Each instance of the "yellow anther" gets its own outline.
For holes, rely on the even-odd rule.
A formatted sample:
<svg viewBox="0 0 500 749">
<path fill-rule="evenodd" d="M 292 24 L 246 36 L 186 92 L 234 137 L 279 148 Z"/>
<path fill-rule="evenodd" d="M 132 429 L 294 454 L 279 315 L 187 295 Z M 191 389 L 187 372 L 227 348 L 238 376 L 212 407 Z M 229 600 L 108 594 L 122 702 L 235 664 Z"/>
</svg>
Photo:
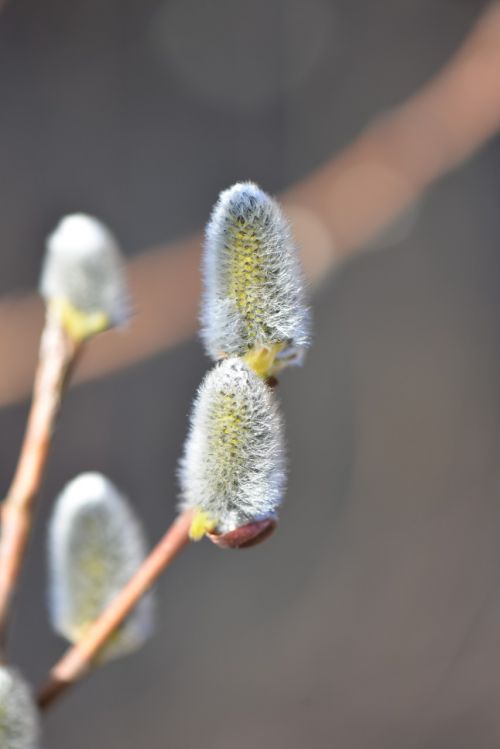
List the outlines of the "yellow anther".
<svg viewBox="0 0 500 749">
<path fill-rule="evenodd" d="M 243 359 L 246 363 L 256 374 L 264 379 L 272 377 L 283 368 L 282 362 L 276 361 L 276 356 L 285 348 L 286 343 L 282 342 L 264 346 L 253 347 L 248 353 L 244 355 Z"/>
<path fill-rule="evenodd" d="M 110 327 L 110 322 L 108 316 L 104 313 L 100 312 L 86 313 L 77 309 L 69 302 L 63 298 L 55 298 L 50 301 L 50 308 L 59 320 L 67 333 L 73 340 L 78 342 L 86 339 L 93 335 L 103 331 Z"/>
<path fill-rule="evenodd" d="M 198 509 L 195 513 L 190 527 L 189 534 L 191 540 L 196 541 L 200 540 L 208 533 L 214 530 L 214 529 L 217 524 L 209 515 L 202 510 Z"/>
</svg>

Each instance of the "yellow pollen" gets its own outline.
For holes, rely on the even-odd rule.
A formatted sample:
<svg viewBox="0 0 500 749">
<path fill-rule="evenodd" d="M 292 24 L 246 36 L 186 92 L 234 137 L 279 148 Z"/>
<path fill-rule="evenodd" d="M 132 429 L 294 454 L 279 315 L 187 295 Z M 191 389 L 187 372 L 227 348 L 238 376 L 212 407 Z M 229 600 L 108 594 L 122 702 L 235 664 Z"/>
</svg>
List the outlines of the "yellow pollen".
<svg viewBox="0 0 500 749">
<path fill-rule="evenodd" d="M 202 539 L 205 535 L 213 530 L 217 523 L 206 513 L 203 510 L 197 509 L 192 520 L 189 532 L 190 540 L 197 541 Z"/>
<path fill-rule="evenodd" d="M 283 367 L 282 362 L 276 361 L 276 357 L 286 346 L 285 342 L 266 345 L 268 346 L 256 346 L 249 350 L 242 358 L 250 368 L 259 376 L 265 380 L 277 374 Z"/>
<path fill-rule="evenodd" d="M 60 321 L 65 330 L 72 340 L 78 342 L 83 341 L 93 335 L 103 331 L 110 327 L 110 322 L 108 316 L 102 312 L 85 313 L 77 309 L 66 299 L 59 297 L 50 300 L 50 308 Z"/>
</svg>

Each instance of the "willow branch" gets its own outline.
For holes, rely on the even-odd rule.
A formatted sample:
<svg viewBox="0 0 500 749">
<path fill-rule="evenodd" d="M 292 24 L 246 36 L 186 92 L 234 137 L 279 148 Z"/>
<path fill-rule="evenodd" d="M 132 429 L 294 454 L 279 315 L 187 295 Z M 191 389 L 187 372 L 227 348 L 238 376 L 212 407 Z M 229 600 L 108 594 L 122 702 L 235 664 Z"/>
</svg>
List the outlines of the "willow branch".
<svg viewBox="0 0 500 749">
<path fill-rule="evenodd" d="M 33 508 L 43 477 L 53 430 L 66 384 L 79 347 L 70 340 L 56 320 L 48 315 L 41 341 L 38 366 L 35 378 L 32 404 L 23 443 L 14 477 L 1 508 L 2 530 L 0 544 L 0 643 L 4 645 L 10 607 L 20 571 L 32 524 Z"/>
<path fill-rule="evenodd" d="M 94 623 L 80 641 L 70 648 L 62 658 L 51 670 L 47 681 L 39 693 L 38 702 L 41 709 L 46 709 L 64 692 L 88 672 L 100 650 L 110 637 L 166 568 L 189 541 L 189 530 L 192 520 L 192 511 L 186 511 L 176 519 L 136 573 L 103 613 Z"/>
</svg>

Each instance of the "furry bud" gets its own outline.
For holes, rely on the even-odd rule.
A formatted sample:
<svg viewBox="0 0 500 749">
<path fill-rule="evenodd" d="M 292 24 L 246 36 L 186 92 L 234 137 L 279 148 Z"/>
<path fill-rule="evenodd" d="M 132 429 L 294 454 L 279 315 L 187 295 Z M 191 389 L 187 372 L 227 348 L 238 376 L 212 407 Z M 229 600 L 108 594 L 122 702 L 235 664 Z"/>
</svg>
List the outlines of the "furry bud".
<svg viewBox="0 0 500 749">
<path fill-rule="evenodd" d="M 97 473 L 83 473 L 67 484 L 57 500 L 49 528 L 50 615 L 54 629 L 73 643 L 79 641 L 92 623 L 112 601 L 140 566 L 146 555 L 146 544 L 142 529 L 129 504 L 108 479 Z M 152 627 L 152 595 L 147 593 L 121 627 L 113 636 L 101 654 L 100 659 L 105 660 L 126 654 L 140 647 L 150 634 Z"/>
<path fill-rule="evenodd" d="M 47 248 L 41 275 L 40 291 L 71 337 L 77 340 L 82 340 L 98 332 L 125 322 L 129 318 L 130 305 L 122 258 L 116 240 L 107 227 L 93 217 L 81 213 L 64 217 L 47 240 Z"/>
<path fill-rule="evenodd" d="M 38 712 L 31 695 L 30 689 L 24 680 L 16 670 L 0 666 L 0 749 L 34 749 L 39 733 L 39 719 Z"/>
<path fill-rule="evenodd" d="M 277 203 L 252 182 L 236 184 L 221 194 L 207 226 L 203 260 L 205 286 L 201 312 L 201 334 L 208 354 L 215 360 L 228 355 L 249 356 L 249 364 L 261 375 L 270 376 L 288 364 L 297 362 L 309 340 L 309 312 L 305 304 L 302 274 L 295 245 L 288 224 Z M 258 359 L 257 366 L 252 365 L 254 357 Z"/>
<path fill-rule="evenodd" d="M 252 539 L 275 522 L 285 485 L 285 462 L 281 420 L 273 394 L 264 382 L 239 358 L 227 358 L 208 373 L 200 388 L 194 404 L 190 429 L 179 471 L 182 493 L 181 510 L 194 509 L 195 513 L 191 531 L 192 538 L 197 539 L 207 533 L 212 537 L 233 533 L 233 540 L 238 535 L 239 542 L 219 544 L 226 546 L 245 546 L 250 539 L 247 532 L 232 533 L 244 526 L 252 526 Z"/>
</svg>

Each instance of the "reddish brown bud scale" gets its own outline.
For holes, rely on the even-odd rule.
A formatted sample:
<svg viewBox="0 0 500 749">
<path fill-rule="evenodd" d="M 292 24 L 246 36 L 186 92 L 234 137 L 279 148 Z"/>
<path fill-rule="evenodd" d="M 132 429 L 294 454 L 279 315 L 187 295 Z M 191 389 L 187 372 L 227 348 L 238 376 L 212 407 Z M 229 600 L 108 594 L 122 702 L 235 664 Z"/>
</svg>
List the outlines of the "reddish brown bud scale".
<svg viewBox="0 0 500 749">
<path fill-rule="evenodd" d="M 277 523 L 276 519 L 272 518 L 268 518 L 263 520 L 250 523 L 223 534 L 214 534 L 216 533 L 207 534 L 209 539 L 215 544 L 221 548 L 248 548 L 257 545 L 269 537 L 275 530 Z"/>
</svg>

